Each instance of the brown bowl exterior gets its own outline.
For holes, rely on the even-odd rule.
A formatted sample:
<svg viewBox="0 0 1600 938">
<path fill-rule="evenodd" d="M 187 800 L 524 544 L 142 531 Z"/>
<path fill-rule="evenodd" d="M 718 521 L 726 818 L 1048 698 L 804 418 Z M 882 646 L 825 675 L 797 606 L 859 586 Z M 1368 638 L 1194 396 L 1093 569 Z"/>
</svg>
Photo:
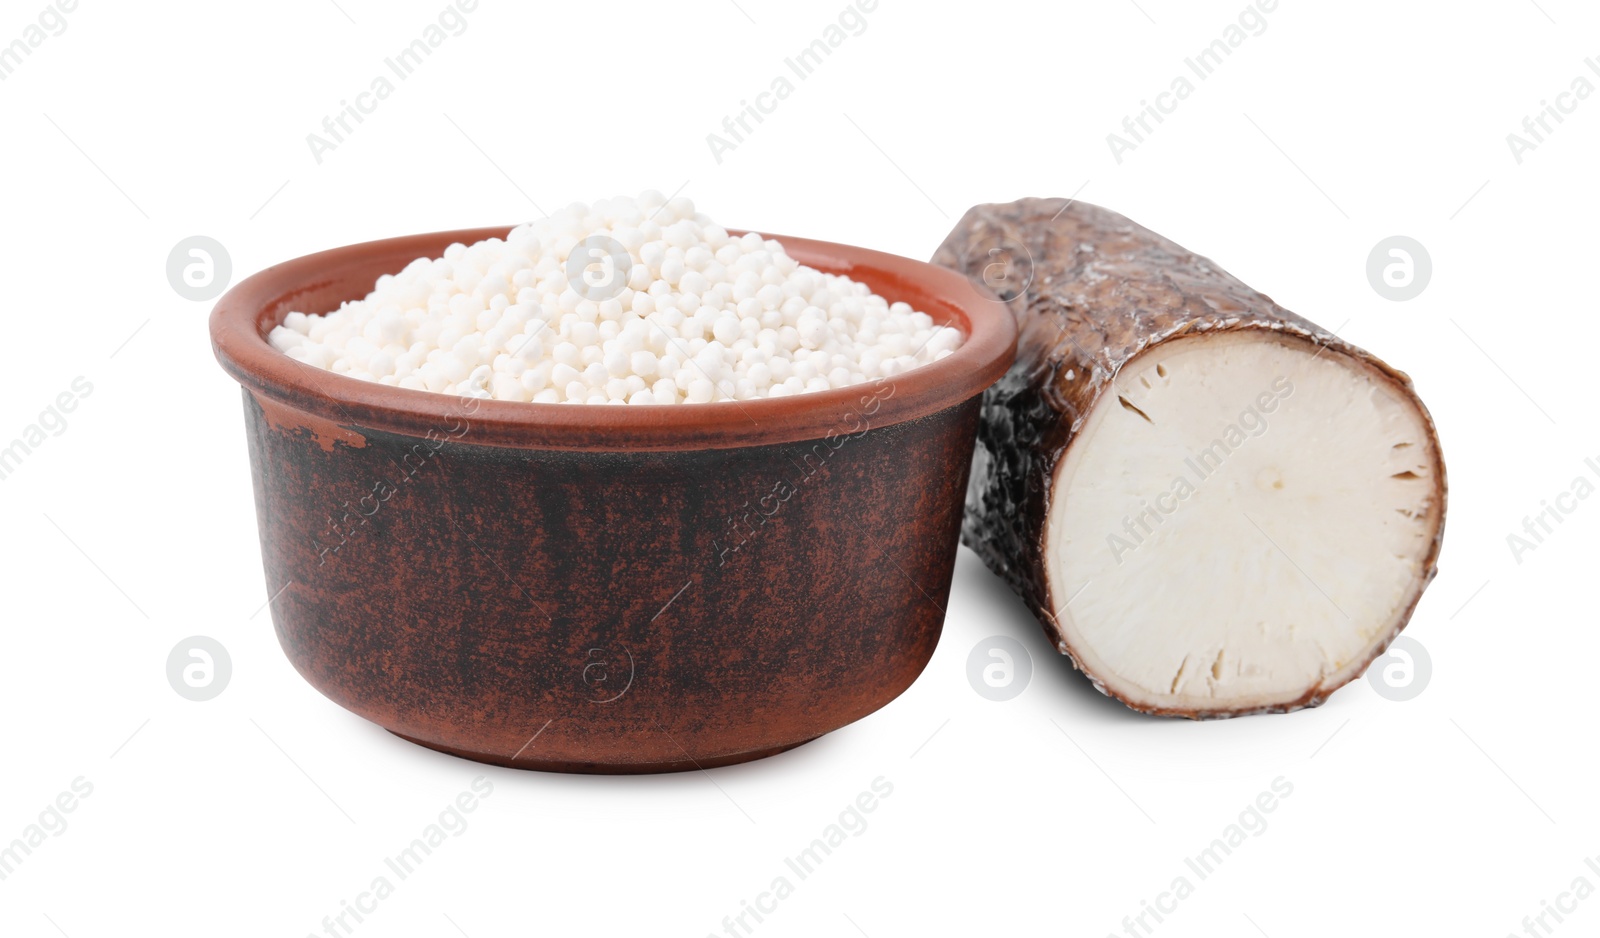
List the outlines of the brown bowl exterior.
<svg viewBox="0 0 1600 938">
<path fill-rule="evenodd" d="M 279 641 L 299 673 L 331 700 L 413 742 L 484 762 L 574 772 L 655 772 L 730 764 L 782 751 L 861 718 L 896 698 L 925 668 L 943 626 L 981 391 L 1010 364 L 1016 333 L 1009 313 L 958 276 L 902 257 L 782 237 L 802 263 L 853 277 L 963 329 L 969 340 L 956 354 L 924 369 L 852 388 L 762 401 L 665 407 L 518 404 L 407 391 L 306 368 L 268 347 L 262 336 L 292 308 L 324 311 L 369 291 L 373 278 L 453 243 L 504 235 L 500 228 L 440 233 L 353 246 L 273 267 L 233 288 L 212 314 L 213 343 L 221 363 L 241 381 L 265 571 Z"/>
</svg>

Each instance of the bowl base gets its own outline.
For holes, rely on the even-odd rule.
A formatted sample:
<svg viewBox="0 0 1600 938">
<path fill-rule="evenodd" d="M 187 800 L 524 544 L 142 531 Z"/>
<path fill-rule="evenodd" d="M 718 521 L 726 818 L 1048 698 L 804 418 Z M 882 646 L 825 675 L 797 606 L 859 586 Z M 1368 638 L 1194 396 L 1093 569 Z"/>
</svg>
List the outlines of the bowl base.
<svg viewBox="0 0 1600 938">
<path fill-rule="evenodd" d="M 541 760 L 534 757 L 511 759 L 500 754 L 482 753 L 421 740 L 392 730 L 387 730 L 393 735 L 419 746 L 468 760 L 510 768 L 577 774 L 658 774 L 713 768 L 753 761 L 786 752 L 819 738 L 813 737 L 796 742 L 701 760 L 688 759 L 672 761 L 625 763 L 607 763 Z"/>
</svg>

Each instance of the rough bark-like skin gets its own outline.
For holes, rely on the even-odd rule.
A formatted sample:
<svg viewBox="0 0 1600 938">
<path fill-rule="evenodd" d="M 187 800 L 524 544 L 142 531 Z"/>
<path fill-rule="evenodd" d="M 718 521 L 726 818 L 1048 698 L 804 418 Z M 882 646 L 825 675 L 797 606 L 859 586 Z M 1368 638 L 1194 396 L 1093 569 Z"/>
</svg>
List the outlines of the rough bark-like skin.
<svg viewBox="0 0 1600 938">
<path fill-rule="evenodd" d="M 1434 578 L 1443 529 L 1446 477 L 1433 424 L 1406 375 L 1282 307 L 1203 258 L 1114 212 L 1074 200 L 1029 198 L 1012 203 L 975 206 L 965 214 L 932 259 L 985 284 L 1010 306 L 1019 324 L 1018 354 L 1012 369 L 985 394 L 963 525 L 963 541 L 1018 593 L 1039 618 L 1052 642 L 1084 670 L 1055 619 L 1055 611 L 1071 597 L 1053 595 L 1045 561 L 1045 538 L 1057 468 L 1084 420 L 1119 370 L 1134 357 L 1162 342 L 1213 333 L 1260 329 L 1325 348 L 1371 366 L 1416 405 L 1426 427 L 1435 462 L 1437 531 L 1423 563 L 1423 586 Z M 1263 710 L 1159 710 L 1111 693 L 1096 675 L 1084 671 L 1099 690 L 1145 712 L 1200 718 L 1234 716 Z M 1304 697 L 1264 711 L 1285 712 L 1322 703 L 1337 686 L 1312 686 Z M 1377 658 L 1410 619 L 1414 601 L 1372 655 Z"/>
</svg>

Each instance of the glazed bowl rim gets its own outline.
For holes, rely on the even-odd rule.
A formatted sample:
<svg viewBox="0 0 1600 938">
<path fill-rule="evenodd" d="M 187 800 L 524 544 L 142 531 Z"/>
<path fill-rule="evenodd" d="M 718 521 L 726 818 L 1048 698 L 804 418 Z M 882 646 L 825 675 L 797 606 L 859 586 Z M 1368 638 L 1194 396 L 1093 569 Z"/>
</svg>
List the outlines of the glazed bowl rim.
<svg viewBox="0 0 1600 938">
<path fill-rule="evenodd" d="M 299 257 L 267 268 L 234 285 L 217 301 L 209 320 L 213 351 L 221 366 L 263 405 L 287 405 L 294 413 L 287 422 L 313 427 L 320 422 L 336 437 L 360 442 L 366 429 L 417 437 L 456 432 L 466 420 L 474 444 L 505 447 L 607 452 L 719 449 L 810 440 L 921 418 L 955 406 L 981 393 L 1011 367 L 1018 328 L 1008 307 L 960 273 L 905 257 L 849 245 L 763 233 L 808 267 L 865 281 L 892 303 L 900 299 L 963 333 L 964 343 L 947 357 L 893 376 L 831 390 L 758 400 L 666 405 L 553 404 L 468 398 L 371 382 L 307 365 L 273 348 L 265 337 L 301 297 L 375 265 L 396 273 L 414 258 L 439 256 L 447 245 L 505 237 L 512 225 L 424 233 L 352 244 Z"/>
</svg>

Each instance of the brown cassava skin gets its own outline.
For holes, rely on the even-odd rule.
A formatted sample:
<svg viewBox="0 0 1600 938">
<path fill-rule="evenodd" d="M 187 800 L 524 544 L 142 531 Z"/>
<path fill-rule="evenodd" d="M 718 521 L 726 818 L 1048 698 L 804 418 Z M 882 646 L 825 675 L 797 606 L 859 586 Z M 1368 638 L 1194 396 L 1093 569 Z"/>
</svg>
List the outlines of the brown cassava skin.
<svg viewBox="0 0 1600 938">
<path fill-rule="evenodd" d="M 1318 705 L 1345 682 L 1313 685 L 1300 698 L 1261 709 L 1165 709 L 1130 700 L 1109 690 L 1100 677 L 1087 671 L 1055 617 L 1069 597 L 1053 592 L 1044 550 L 1058 467 L 1088 415 L 1120 369 L 1142 353 L 1166 341 L 1198 341 L 1213 333 L 1259 330 L 1354 360 L 1415 405 L 1426 431 L 1435 488 L 1428 520 L 1434 531 L 1412 598 L 1357 675 L 1383 652 L 1409 620 L 1423 590 L 1436 574 L 1444 522 L 1446 480 L 1435 427 L 1405 374 L 1282 307 L 1203 258 L 1114 212 L 1070 199 L 1029 199 L 1007 204 L 978 205 L 967 212 L 934 255 L 933 262 L 962 272 L 993 290 L 1013 311 L 1019 326 L 1018 353 L 1012 369 L 984 394 L 978 441 L 968 491 L 962 540 L 1023 598 L 1052 640 L 1104 692 L 1143 712 L 1197 718 L 1237 716 L 1249 712 L 1285 712 Z"/>
</svg>

